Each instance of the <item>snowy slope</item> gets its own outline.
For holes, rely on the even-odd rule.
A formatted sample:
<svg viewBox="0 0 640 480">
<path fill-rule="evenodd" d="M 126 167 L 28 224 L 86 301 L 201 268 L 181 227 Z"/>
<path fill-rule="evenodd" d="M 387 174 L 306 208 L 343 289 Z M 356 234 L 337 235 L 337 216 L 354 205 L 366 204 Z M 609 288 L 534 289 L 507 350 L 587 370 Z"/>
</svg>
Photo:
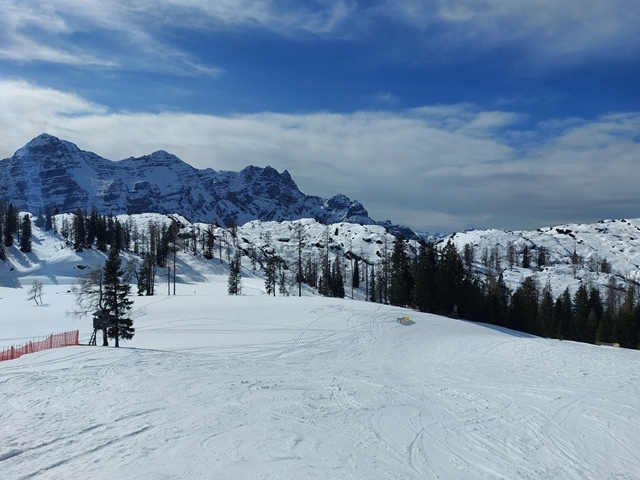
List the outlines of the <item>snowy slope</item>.
<svg viewBox="0 0 640 480">
<path fill-rule="evenodd" d="M 181 250 L 177 255 L 178 279 L 176 295 L 167 295 L 159 273 L 156 297 L 133 297 L 136 336 L 121 349 L 82 346 L 47 351 L 0 363 L 0 470 L 2 479 L 160 479 L 164 478 L 283 479 L 637 479 L 640 462 L 640 352 L 538 338 L 487 325 L 466 322 L 358 301 L 322 298 L 305 291 L 303 297 L 266 297 L 262 278 L 252 276 L 250 260 L 244 259 L 243 297 L 226 296 L 226 261 L 209 261 Z M 66 329 L 79 328 L 81 342 L 88 342 L 92 319 L 74 319 L 65 314 L 73 308 L 74 295 L 68 292 L 80 265 L 102 264 L 104 256 L 96 251 L 73 253 L 59 239 L 35 229 L 34 253 L 24 255 L 10 248 L 8 262 L 0 263 L 0 347 Z M 337 224 L 328 228 L 332 245 L 374 256 L 383 245 L 384 228 Z M 239 228 L 239 237 L 265 248 L 292 249 L 289 223 L 252 224 Z M 27 288 L 36 277 L 44 283 L 43 307 L 27 299 Z M 308 219 L 306 225 L 311 241 L 323 242 L 328 229 Z M 168 218 L 155 215 L 133 217 L 141 224 Z M 408 314 L 415 323 L 406 327 L 395 319 Z M 265 242 L 268 230 L 273 242 Z"/>
<path fill-rule="evenodd" d="M 103 479 L 216 478 L 233 479 L 515 479 L 637 479 L 640 462 L 640 356 L 638 352 L 530 337 L 492 327 L 355 301 L 307 297 L 271 297 L 261 294 L 261 281 L 245 279 L 245 297 L 226 296 L 226 277 L 209 276 L 206 282 L 179 286 L 178 295 L 134 298 L 135 337 L 122 348 L 71 347 L 43 352 L 0 363 L 1 419 L 0 467 L 3 479 Z M 25 302 L 18 289 L 0 288 L 3 308 L 11 307 L 20 321 L 3 322 L 0 338 L 16 337 L 12 326 L 29 323 L 66 328 L 70 325 L 59 313 L 72 298 L 55 285 L 47 285 L 44 308 Z M 416 324 L 402 327 L 394 319 L 407 313 Z M 88 319 L 81 329 L 81 338 L 88 339 Z"/>
</svg>

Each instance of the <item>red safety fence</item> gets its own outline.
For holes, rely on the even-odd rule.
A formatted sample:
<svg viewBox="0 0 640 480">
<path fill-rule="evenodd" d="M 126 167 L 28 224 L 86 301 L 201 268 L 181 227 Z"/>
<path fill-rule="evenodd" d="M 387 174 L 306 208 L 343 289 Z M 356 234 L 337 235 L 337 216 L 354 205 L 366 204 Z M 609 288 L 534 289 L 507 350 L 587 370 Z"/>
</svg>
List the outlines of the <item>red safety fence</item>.
<svg viewBox="0 0 640 480">
<path fill-rule="evenodd" d="M 75 345 L 79 345 L 79 330 L 71 331 L 53 334 L 42 340 L 28 342 L 17 346 L 5 347 L 0 354 L 0 361 L 15 359 L 20 357 L 25 354 L 37 352 L 50 349 Z"/>
</svg>

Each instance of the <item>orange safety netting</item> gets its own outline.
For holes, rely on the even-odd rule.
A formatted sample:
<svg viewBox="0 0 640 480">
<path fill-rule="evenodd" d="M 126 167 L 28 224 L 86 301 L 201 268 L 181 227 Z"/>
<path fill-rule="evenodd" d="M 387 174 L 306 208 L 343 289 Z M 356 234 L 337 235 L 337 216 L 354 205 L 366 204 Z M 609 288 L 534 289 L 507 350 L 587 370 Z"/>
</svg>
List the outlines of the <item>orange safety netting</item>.
<svg viewBox="0 0 640 480">
<path fill-rule="evenodd" d="M 0 361 L 15 359 L 20 357 L 25 354 L 56 348 L 75 345 L 79 345 L 79 330 L 71 331 L 53 334 L 42 340 L 34 341 L 19 345 L 4 348 L 0 354 Z"/>
</svg>

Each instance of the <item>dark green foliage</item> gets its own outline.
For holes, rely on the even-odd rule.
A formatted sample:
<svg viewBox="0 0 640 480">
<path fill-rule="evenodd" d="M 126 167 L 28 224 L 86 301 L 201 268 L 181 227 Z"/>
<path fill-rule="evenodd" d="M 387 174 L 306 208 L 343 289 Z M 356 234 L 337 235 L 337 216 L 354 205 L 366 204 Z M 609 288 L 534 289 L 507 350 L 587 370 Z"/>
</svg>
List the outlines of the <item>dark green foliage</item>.
<svg viewBox="0 0 640 480">
<path fill-rule="evenodd" d="M 536 281 L 533 277 L 526 277 L 513 294 L 508 326 L 510 328 L 524 332 L 535 333 L 536 329 L 539 304 L 539 288 Z"/>
<path fill-rule="evenodd" d="M 87 231 L 86 227 L 85 216 L 81 209 L 79 207 L 75 214 L 73 226 L 73 230 L 74 248 L 76 252 L 82 252 L 87 246 Z"/>
<path fill-rule="evenodd" d="M 238 252 L 231 261 L 229 266 L 228 289 L 228 295 L 240 295 L 242 290 L 242 282 L 240 269 L 241 267 L 241 258 Z"/>
<path fill-rule="evenodd" d="M 573 304 L 568 287 L 567 287 L 561 296 L 556 299 L 554 307 L 555 324 L 555 328 L 558 333 L 558 338 L 563 339 L 571 339 L 572 335 Z"/>
<path fill-rule="evenodd" d="M 506 327 L 508 321 L 510 298 L 511 293 L 505 283 L 501 272 L 496 282 L 488 285 L 488 289 L 486 293 L 485 306 L 485 322 Z"/>
<path fill-rule="evenodd" d="M 107 331 L 107 335 L 111 338 L 115 339 L 115 346 L 119 348 L 119 343 L 120 339 L 129 339 L 133 338 L 135 331 L 133 327 L 133 321 L 127 316 L 132 307 L 133 302 L 129 299 L 130 287 L 128 279 L 124 278 L 124 272 L 121 268 L 121 260 L 117 249 L 113 245 L 109 252 L 109 256 L 104 266 L 104 298 L 103 302 L 104 308 L 110 313 L 110 321 Z"/>
<path fill-rule="evenodd" d="M 543 288 L 538 313 L 536 333 L 541 336 L 546 337 L 550 337 L 557 336 L 554 327 L 554 302 L 550 285 L 549 283 Z"/>
<path fill-rule="evenodd" d="M 414 305 L 422 312 L 435 312 L 436 285 L 437 253 L 434 243 L 426 243 L 419 246 L 418 257 L 415 282 L 414 281 L 413 295 Z"/>
<path fill-rule="evenodd" d="M 32 230 L 30 216 L 27 212 L 22 218 L 20 234 L 20 250 L 25 253 L 32 252 L 32 239 L 31 241 L 32 234 Z"/>
<path fill-rule="evenodd" d="M 359 262 L 357 258 L 356 258 L 354 262 L 354 264 L 352 276 L 352 287 L 355 288 L 359 288 L 360 284 L 360 277 Z"/>
<path fill-rule="evenodd" d="M 390 275 L 389 298 L 391 305 L 406 306 L 410 305 L 413 280 L 411 274 L 408 256 L 406 250 L 406 246 L 404 241 L 401 237 L 397 237 L 394 243 L 390 266 Z"/>
<path fill-rule="evenodd" d="M 443 314 L 450 314 L 456 305 L 460 308 L 463 291 L 463 285 L 467 278 L 467 273 L 462 260 L 453 242 L 449 240 L 442 251 L 441 256 L 436 273 L 436 281 L 437 295 L 436 299 L 437 309 L 436 311 Z M 458 311 L 463 315 L 464 311 Z"/>
<path fill-rule="evenodd" d="M 270 256 L 267 261 L 265 268 L 265 290 L 268 295 L 276 296 L 276 284 L 279 259 L 274 256 Z"/>
<path fill-rule="evenodd" d="M 523 251 L 522 256 L 523 254 L 522 261 L 522 267 L 525 268 L 529 268 L 530 266 L 530 254 L 528 245 L 525 245 Z"/>
<path fill-rule="evenodd" d="M 13 246 L 14 242 L 14 234 L 18 233 L 18 224 L 19 226 L 18 212 L 11 203 L 5 208 L 3 227 L 4 246 L 9 247 Z"/>
<path fill-rule="evenodd" d="M 339 256 L 336 256 L 333 263 L 330 276 L 330 296 L 338 298 L 345 298 L 345 289 L 344 282 L 340 260 Z"/>
</svg>

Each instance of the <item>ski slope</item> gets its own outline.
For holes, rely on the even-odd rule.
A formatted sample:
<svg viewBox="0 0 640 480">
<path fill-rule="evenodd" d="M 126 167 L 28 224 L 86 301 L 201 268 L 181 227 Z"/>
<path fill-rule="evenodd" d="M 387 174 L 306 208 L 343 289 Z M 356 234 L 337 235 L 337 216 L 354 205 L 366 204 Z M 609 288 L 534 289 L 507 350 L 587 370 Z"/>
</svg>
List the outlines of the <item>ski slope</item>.
<svg viewBox="0 0 640 480">
<path fill-rule="evenodd" d="M 51 350 L 0 363 L 0 476 L 4 479 L 298 479 L 640 479 L 640 352 L 537 338 L 498 328 L 357 301 L 312 297 L 265 297 L 260 279 L 244 278 L 243 297 L 226 296 L 226 276 L 209 275 L 201 282 L 178 284 L 177 296 L 134 297 L 135 337 L 120 349 L 82 346 Z M 0 287 L 0 346 L 33 333 L 80 328 L 82 342 L 90 338 L 90 319 L 76 321 L 63 314 L 74 302 L 66 284 L 45 284 L 44 307 L 25 300 L 25 288 Z M 406 326 L 396 323 L 396 318 L 408 314 L 416 324 Z"/>
</svg>

